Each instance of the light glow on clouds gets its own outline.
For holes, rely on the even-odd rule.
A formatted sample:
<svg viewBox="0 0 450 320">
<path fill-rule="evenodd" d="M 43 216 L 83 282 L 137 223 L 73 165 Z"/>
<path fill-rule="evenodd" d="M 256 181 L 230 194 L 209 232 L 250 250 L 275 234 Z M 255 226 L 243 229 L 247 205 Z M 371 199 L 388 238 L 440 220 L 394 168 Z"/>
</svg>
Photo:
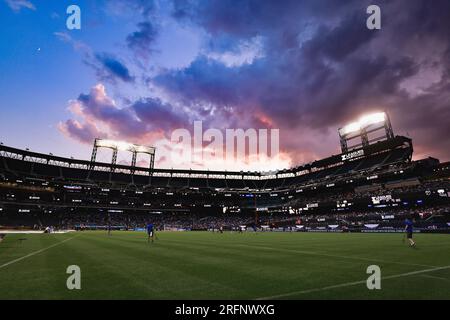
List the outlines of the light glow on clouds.
<svg viewBox="0 0 450 320">
<path fill-rule="evenodd" d="M 371 1 L 299 0 L 274 1 L 194 0 L 161 1 L 143 0 L 79 0 L 86 23 L 80 31 L 70 32 L 63 28 L 65 13 L 56 5 L 57 1 L 41 1 L 36 11 L 33 0 L 6 0 L 5 17 L 14 23 L 14 28 L 3 30 L 8 43 L 0 48 L 0 64 L 4 78 L 15 80 L 2 83 L 2 92 L 11 92 L 2 104 L 12 106 L 8 116 L 23 120 L 24 111 L 37 115 L 26 124 L 39 129 L 43 141 L 50 141 L 55 135 L 54 123 L 58 123 L 61 150 L 88 150 L 96 137 L 127 141 L 138 144 L 153 145 L 169 137 L 174 128 L 191 128 L 194 120 L 202 120 L 206 128 L 224 129 L 229 128 L 280 128 L 280 151 L 285 162 L 278 162 L 280 168 L 310 161 L 339 152 L 338 128 L 355 121 L 359 115 L 381 110 L 389 113 L 395 134 L 409 133 L 419 154 L 437 157 L 444 161 L 450 159 L 450 109 L 447 104 L 450 99 L 450 4 L 449 0 L 381 1 L 383 28 L 374 33 L 366 28 L 366 8 Z M 27 83 L 31 79 L 45 79 L 42 75 L 51 75 L 51 90 L 38 81 L 28 86 L 30 100 L 24 102 L 22 89 L 12 84 Z M 28 55 L 29 49 L 24 43 L 33 43 L 33 48 L 43 48 L 38 58 Z M 207 161 L 194 165 L 210 169 L 217 164 Z M 29 28 L 31 20 L 47 22 L 34 29 Z M 3 129 L 2 135 L 18 141 L 17 135 Z M 23 146 L 36 137 L 23 133 Z M 33 108 L 39 98 L 39 106 L 59 106 L 59 109 Z M 160 159 L 159 166 L 172 167 L 171 161 Z M 222 169 L 234 168 L 234 163 L 219 163 Z M 49 112 L 53 117 L 51 127 L 47 116 Z M 73 49 L 73 54 L 69 56 L 64 48 Z M 51 19 L 56 12 L 62 19 Z M 265 159 L 263 166 L 273 166 Z M 28 20 L 16 18 L 26 14 Z M 57 155 L 59 150 L 48 150 Z M 10 67 L 20 64 L 21 68 Z"/>
<path fill-rule="evenodd" d="M 245 64 L 252 64 L 256 59 L 264 57 L 264 54 L 262 44 L 262 37 L 258 36 L 248 41 L 240 41 L 238 45 L 236 50 L 232 51 L 227 51 L 220 53 L 214 52 L 204 53 L 209 58 L 218 61 L 222 63 L 228 67 L 237 67 L 241 66 Z"/>
</svg>

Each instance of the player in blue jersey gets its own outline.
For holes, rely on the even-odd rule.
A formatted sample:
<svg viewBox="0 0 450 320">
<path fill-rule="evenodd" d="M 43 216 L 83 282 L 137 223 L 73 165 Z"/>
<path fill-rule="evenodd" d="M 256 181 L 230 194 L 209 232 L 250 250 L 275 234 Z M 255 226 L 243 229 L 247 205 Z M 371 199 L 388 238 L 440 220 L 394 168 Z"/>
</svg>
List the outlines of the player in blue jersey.
<svg viewBox="0 0 450 320">
<path fill-rule="evenodd" d="M 405 228 L 406 236 L 409 241 L 411 247 L 415 247 L 416 244 L 415 243 L 413 239 L 413 222 L 411 219 L 407 218 L 406 217 L 404 224 L 405 222 Z"/>
<path fill-rule="evenodd" d="M 155 234 L 154 225 L 152 223 L 148 223 L 146 228 L 147 230 L 148 237 L 148 241 L 152 240 L 151 241 L 152 243 L 154 242 Z"/>
</svg>

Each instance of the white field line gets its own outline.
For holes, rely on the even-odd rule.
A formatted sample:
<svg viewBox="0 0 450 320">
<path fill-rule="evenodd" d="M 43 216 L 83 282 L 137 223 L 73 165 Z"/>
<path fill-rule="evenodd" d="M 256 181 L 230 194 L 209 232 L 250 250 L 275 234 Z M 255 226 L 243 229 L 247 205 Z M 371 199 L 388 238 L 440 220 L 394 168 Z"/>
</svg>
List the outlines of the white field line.
<svg viewBox="0 0 450 320">
<path fill-rule="evenodd" d="M 335 285 L 318 288 L 311 289 L 291 292 L 272 296 L 257 298 L 254 300 L 269 300 L 274 299 L 285 298 L 290 296 L 311 293 L 323 291 L 340 288 L 353 286 L 363 284 L 365 284 L 367 280 L 363 280 L 359 281 L 349 282 Z M 416 275 L 420 275 L 424 273 L 450 269 L 450 265 L 448 266 L 438 267 L 434 268 L 415 271 L 383 277 L 382 276 L 381 280 L 385 280 L 398 278 L 411 276 Z"/>
<path fill-rule="evenodd" d="M 76 236 L 65 240 L 64 240 L 52 245 L 34 252 L 28 254 L 24 256 L 8 262 L 4 264 L 0 265 L 0 269 L 15 263 L 23 260 L 30 257 L 43 252 L 54 247 L 71 240 L 75 238 L 76 238 Z"/>
<path fill-rule="evenodd" d="M 39 231 L 33 230 L 0 230 L 0 233 L 3 234 L 44 234 L 44 231 L 40 230 Z M 77 232 L 74 230 L 65 230 L 61 231 L 55 231 L 51 233 L 53 234 L 63 234 L 71 232 Z"/>
</svg>

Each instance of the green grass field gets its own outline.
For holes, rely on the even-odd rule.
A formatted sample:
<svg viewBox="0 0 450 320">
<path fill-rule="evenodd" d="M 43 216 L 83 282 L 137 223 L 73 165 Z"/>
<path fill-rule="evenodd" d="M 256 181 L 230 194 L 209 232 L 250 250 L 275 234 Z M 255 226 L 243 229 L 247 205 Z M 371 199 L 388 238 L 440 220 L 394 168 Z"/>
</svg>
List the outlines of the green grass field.
<svg viewBox="0 0 450 320">
<path fill-rule="evenodd" d="M 450 299 L 450 235 L 424 234 L 415 235 L 419 249 L 409 248 L 402 240 L 402 234 L 343 234 L 321 233 L 233 233 L 215 234 L 204 232 L 160 232 L 154 244 L 149 244 L 144 233 L 132 232 L 114 232 L 109 238 L 104 231 L 79 233 L 59 234 L 8 235 L 0 245 L 0 299 Z M 382 273 L 381 290 L 368 290 L 366 286 L 366 270 L 369 265 L 379 265 Z M 68 290 L 66 286 L 67 277 L 66 270 L 69 265 L 78 265 L 81 269 L 81 290 Z"/>
</svg>

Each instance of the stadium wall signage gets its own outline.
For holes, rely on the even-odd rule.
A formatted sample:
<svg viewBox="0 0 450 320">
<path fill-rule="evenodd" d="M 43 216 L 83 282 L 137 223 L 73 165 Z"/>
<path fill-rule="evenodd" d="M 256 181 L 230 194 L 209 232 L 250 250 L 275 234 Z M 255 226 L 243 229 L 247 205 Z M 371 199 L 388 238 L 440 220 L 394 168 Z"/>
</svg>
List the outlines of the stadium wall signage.
<svg viewBox="0 0 450 320">
<path fill-rule="evenodd" d="M 364 156 L 364 150 L 362 149 L 360 150 L 355 151 L 345 154 L 341 155 L 342 159 L 342 161 L 345 161 L 353 159 L 359 157 Z"/>
</svg>

